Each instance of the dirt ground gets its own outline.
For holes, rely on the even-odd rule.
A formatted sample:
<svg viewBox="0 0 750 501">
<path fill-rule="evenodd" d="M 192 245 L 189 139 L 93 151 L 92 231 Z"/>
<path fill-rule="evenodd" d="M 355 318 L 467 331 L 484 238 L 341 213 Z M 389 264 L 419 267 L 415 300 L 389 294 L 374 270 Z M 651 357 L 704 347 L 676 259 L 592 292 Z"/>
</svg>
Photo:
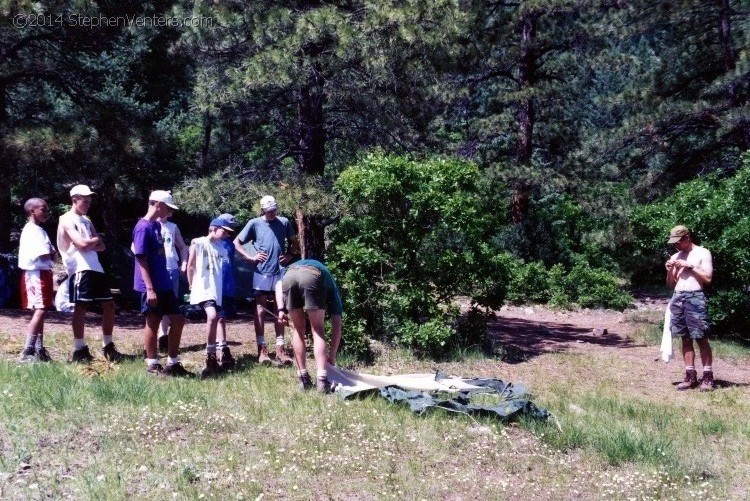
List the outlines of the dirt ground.
<svg viewBox="0 0 750 501">
<path fill-rule="evenodd" d="M 665 379 L 672 379 L 673 386 L 679 383 L 684 373 L 679 340 L 673 344 L 675 360 L 667 364 L 660 360 L 659 346 L 648 346 L 634 341 L 632 337 L 638 330 L 658 325 L 662 322 L 668 298 L 636 294 L 635 308 L 624 311 L 600 310 L 557 311 L 537 306 L 505 306 L 497 313 L 495 322 L 490 326 L 493 338 L 499 341 L 505 351 L 503 361 L 511 366 L 529 362 L 546 354 L 563 352 L 588 354 L 598 359 L 616 358 L 629 368 L 628 379 L 638 381 L 644 392 L 663 395 L 665 388 Z M 750 386 L 750 367 L 724 360 L 715 354 L 713 363 L 717 388 L 733 386 Z M 524 371 L 519 367 L 518 371 L 511 369 L 509 376 L 513 381 L 513 374 L 523 375 Z M 697 356 L 698 369 L 700 374 L 700 363 Z"/>
<path fill-rule="evenodd" d="M 619 361 L 630 362 L 630 377 L 639 380 L 646 391 L 650 387 L 664 389 L 665 378 L 673 378 L 676 385 L 683 373 L 679 344 L 675 344 L 676 360 L 668 364 L 659 360 L 658 346 L 646 346 L 633 340 L 630 336 L 639 329 L 659 324 L 669 298 L 637 295 L 635 307 L 624 312 L 588 309 L 569 311 L 560 311 L 538 306 L 505 306 L 496 313 L 496 318 L 489 326 L 492 337 L 502 348 L 502 377 L 512 380 L 526 375 L 525 364 L 548 358 L 544 355 L 562 352 L 587 354 L 597 358 L 608 359 L 615 355 Z M 22 346 L 28 312 L 16 310 L 0 310 L 0 332 L 6 334 L 0 346 L 0 359 L 11 359 L 16 357 Z M 136 312 L 122 310 L 117 313 L 114 338 L 122 352 L 141 356 L 143 320 Z M 72 343 L 69 315 L 50 311 L 46 323 L 45 332 L 51 343 L 46 343 L 54 360 L 65 360 Z M 237 318 L 228 323 L 228 336 L 234 355 L 253 359 L 257 354 L 251 316 L 242 310 Z M 186 366 L 196 368 L 201 366 L 205 343 L 204 322 L 188 322 L 184 330 L 181 355 Z M 714 364 L 718 387 L 735 386 L 750 386 L 750 367 L 725 361 L 715 356 Z M 86 336 L 90 345 L 97 346 L 100 335 L 100 316 L 89 312 L 87 319 Z M 273 343 L 273 326 L 266 322 L 266 338 Z M 98 349 L 91 352 L 98 356 Z"/>
</svg>

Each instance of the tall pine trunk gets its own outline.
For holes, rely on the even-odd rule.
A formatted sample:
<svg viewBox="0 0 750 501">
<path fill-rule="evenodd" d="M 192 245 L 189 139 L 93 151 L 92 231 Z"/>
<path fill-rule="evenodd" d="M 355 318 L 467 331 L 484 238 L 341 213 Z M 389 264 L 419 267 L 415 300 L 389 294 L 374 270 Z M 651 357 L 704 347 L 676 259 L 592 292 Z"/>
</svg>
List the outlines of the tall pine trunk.
<svg viewBox="0 0 750 501">
<path fill-rule="evenodd" d="M 12 220 L 11 193 L 11 182 L 4 182 L 0 184 L 0 252 L 6 253 L 10 251 L 10 236 Z M 12 168 L 14 162 L 6 148 L 4 135 L 6 131 L 7 124 L 6 101 L 6 90 L 5 86 L 0 86 L 0 166 L 4 175 L 10 179 L 11 174 L 15 169 Z"/>
<path fill-rule="evenodd" d="M 538 14 L 533 12 L 525 13 L 521 21 L 522 36 L 521 41 L 521 51 L 519 63 L 519 78 L 522 94 L 527 94 L 519 104 L 517 116 L 518 122 L 518 136 L 516 148 L 516 159 L 519 165 L 526 167 L 530 166 L 533 148 L 533 133 L 535 118 L 534 102 L 528 91 L 532 89 L 535 83 L 536 53 L 533 46 L 536 35 L 536 25 Z M 511 222 L 515 224 L 522 223 L 525 219 L 528 211 L 529 183 L 523 179 L 518 179 L 514 184 L 514 188 L 511 215 Z"/>
<path fill-rule="evenodd" d="M 323 90 L 323 80 L 316 66 L 312 71 L 307 82 L 300 90 L 298 94 L 298 164 L 303 174 L 322 176 L 325 170 L 325 157 L 326 135 L 324 110 L 325 98 Z M 297 208 L 296 215 L 300 244 L 300 250 L 303 258 L 322 259 L 325 250 L 324 229 L 321 216 L 313 214 L 303 214 L 301 209 Z"/>
</svg>

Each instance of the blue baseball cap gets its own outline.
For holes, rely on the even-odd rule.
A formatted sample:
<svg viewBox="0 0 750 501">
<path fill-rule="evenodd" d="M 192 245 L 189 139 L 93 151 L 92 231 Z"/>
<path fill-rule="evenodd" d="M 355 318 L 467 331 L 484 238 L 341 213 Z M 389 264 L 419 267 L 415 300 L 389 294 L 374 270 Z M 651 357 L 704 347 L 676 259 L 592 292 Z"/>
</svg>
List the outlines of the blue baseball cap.
<svg viewBox="0 0 750 501">
<path fill-rule="evenodd" d="M 234 232 L 234 228 L 232 226 L 227 220 L 220 217 L 211 221 L 210 226 L 213 227 L 220 227 L 224 229 L 229 232 Z"/>
</svg>

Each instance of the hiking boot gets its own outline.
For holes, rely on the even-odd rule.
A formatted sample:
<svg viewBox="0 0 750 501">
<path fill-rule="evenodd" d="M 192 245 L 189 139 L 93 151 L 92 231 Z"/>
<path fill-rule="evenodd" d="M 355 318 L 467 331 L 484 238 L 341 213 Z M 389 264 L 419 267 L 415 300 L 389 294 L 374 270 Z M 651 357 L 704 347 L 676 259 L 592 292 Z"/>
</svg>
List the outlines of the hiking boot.
<svg viewBox="0 0 750 501">
<path fill-rule="evenodd" d="M 696 388 L 698 385 L 697 376 L 697 372 L 694 370 L 687 370 L 685 376 L 684 381 L 677 385 L 677 390 L 680 391 Z"/>
<path fill-rule="evenodd" d="M 293 360 L 286 353 L 286 351 L 283 346 L 276 346 L 276 359 L 277 363 L 281 366 L 290 366 L 293 364 Z"/>
<path fill-rule="evenodd" d="M 712 391 L 714 388 L 714 379 L 712 371 L 704 371 L 702 377 L 700 388 L 700 391 L 704 392 L 708 391 Z"/>
<path fill-rule="evenodd" d="M 45 347 L 42 347 L 36 350 L 36 360 L 40 362 L 52 362 L 52 359 Z"/>
<path fill-rule="evenodd" d="M 312 388 L 313 384 L 309 374 L 308 374 L 297 376 L 300 384 L 301 390 L 305 391 Z"/>
<path fill-rule="evenodd" d="M 220 372 L 217 360 L 216 353 L 208 353 L 206 357 L 205 366 L 202 370 L 200 374 L 200 379 L 206 379 L 210 377 L 217 377 L 220 373 Z"/>
<path fill-rule="evenodd" d="M 184 368 L 180 362 L 178 362 L 173 364 L 169 364 L 163 369 L 162 374 L 166 376 L 173 377 L 194 377 L 194 374 L 188 371 Z"/>
<path fill-rule="evenodd" d="M 88 346 L 84 346 L 84 347 L 78 350 L 73 351 L 70 357 L 69 361 L 72 363 L 89 363 L 93 361 L 93 357 L 90 352 Z"/>
<path fill-rule="evenodd" d="M 31 347 L 25 347 L 22 351 L 19 356 L 19 362 L 23 363 L 36 361 L 36 353 L 35 349 L 32 345 Z"/>
<path fill-rule="evenodd" d="M 317 378 L 316 381 L 317 391 L 320 393 L 324 394 L 328 394 L 332 392 L 332 389 L 330 384 L 327 378 Z"/>
<path fill-rule="evenodd" d="M 232 355 L 229 347 L 227 345 L 221 349 L 221 360 L 219 364 L 219 369 L 222 371 L 229 371 L 235 369 L 236 361 Z"/>
<path fill-rule="evenodd" d="M 259 349 L 258 363 L 261 365 L 265 365 L 267 366 L 274 365 L 274 361 L 270 357 L 266 346 L 260 346 Z"/>
<path fill-rule="evenodd" d="M 147 372 L 151 374 L 153 374 L 159 376 L 163 374 L 163 368 L 161 364 L 157 363 L 152 363 L 154 364 L 150 364 L 147 368 Z"/>
<path fill-rule="evenodd" d="M 163 354 L 167 354 L 168 352 L 169 339 L 168 335 L 163 335 L 165 336 L 160 336 L 157 341 L 159 353 Z"/>
<path fill-rule="evenodd" d="M 118 352 L 113 342 L 109 342 L 106 346 L 103 347 L 102 352 L 105 359 L 106 360 L 112 363 L 120 362 L 123 358 L 124 355 L 122 353 Z"/>
</svg>

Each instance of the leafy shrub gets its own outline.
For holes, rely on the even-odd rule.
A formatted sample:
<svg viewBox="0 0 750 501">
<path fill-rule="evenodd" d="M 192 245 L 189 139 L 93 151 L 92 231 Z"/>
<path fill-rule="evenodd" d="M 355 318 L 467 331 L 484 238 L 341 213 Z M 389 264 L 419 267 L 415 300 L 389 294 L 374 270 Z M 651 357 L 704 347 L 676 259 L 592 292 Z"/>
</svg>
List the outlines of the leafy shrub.
<svg viewBox="0 0 750 501">
<path fill-rule="evenodd" d="M 524 264 L 519 262 L 513 269 L 508 298 L 516 302 L 548 303 L 559 308 L 568 308 L 575 304 L 584 307 L 601 307 L 622 310 L 632 304 L 633 298 L 624 289 L 620 279 L 614 274 L 605 269 L 591 267 L 582 256 L 575 256 L 576 264 L 568 271 L 562 264 L 556 264 L 548 269 L 542 262 L 535 262 Z"/>
<path fill-rule="evenodd" d="M 489 352 L 492 347 L 488 335 L 488 322 L 496 317 L 492 311 L 472 305 L 466 313 L 462 315 L 458 315 L 455 321 L 456 337 L 457 346 L 463 348 L 469 348 L 476 347 L 480 348 L 484 351 Z"/>
<path fill-rule="evenodd" d="M 448 349 L 455 339 L 456 331 L 441 318 L 436 319 L 431 319 L 421 325 L 409 320 L 405 321 L 398 329 L 398 342 L 412 349 L 419 354 L 426 354 L 434 357 L 438 357 Z"/>
<path fill-rule="evenodd" d="M 547 303 L 551 297 L 551 292 L 549 280 L 549 273 L 546 266 L 540 261 L 525 264 L 519 263 L 519 265 L 514 267 L 511 272 L 511 281 L 508 294 L 508 300 L 517 303 L 525 302 L 540 303 Z"/>
<path fill-rule="evenodd" d="M 342 172 L 334 186 L 345 205 L 342 217 L 330 235 L 331 241 L 328 250 L 328 263 L 342 288 L 347 313 L 363 320 L 365 331 L 374 338 L 397 342 L 421 352 L 434 355 L 445 350 L 456 341 L 458 335 L 448 307 L 457 295 L 467 296 L 476 304 L 493 308 L 500 307 L 505 298 L 511 260 L 506 254 L 498 253 L 488 244 L 493 223 L 492 211 L 485 207 L 480 188 L 482 178 L 474 164 L 447 158 L 436 158 L 419 161 L 409 158 L 376 153 Z"/>
</svg>

